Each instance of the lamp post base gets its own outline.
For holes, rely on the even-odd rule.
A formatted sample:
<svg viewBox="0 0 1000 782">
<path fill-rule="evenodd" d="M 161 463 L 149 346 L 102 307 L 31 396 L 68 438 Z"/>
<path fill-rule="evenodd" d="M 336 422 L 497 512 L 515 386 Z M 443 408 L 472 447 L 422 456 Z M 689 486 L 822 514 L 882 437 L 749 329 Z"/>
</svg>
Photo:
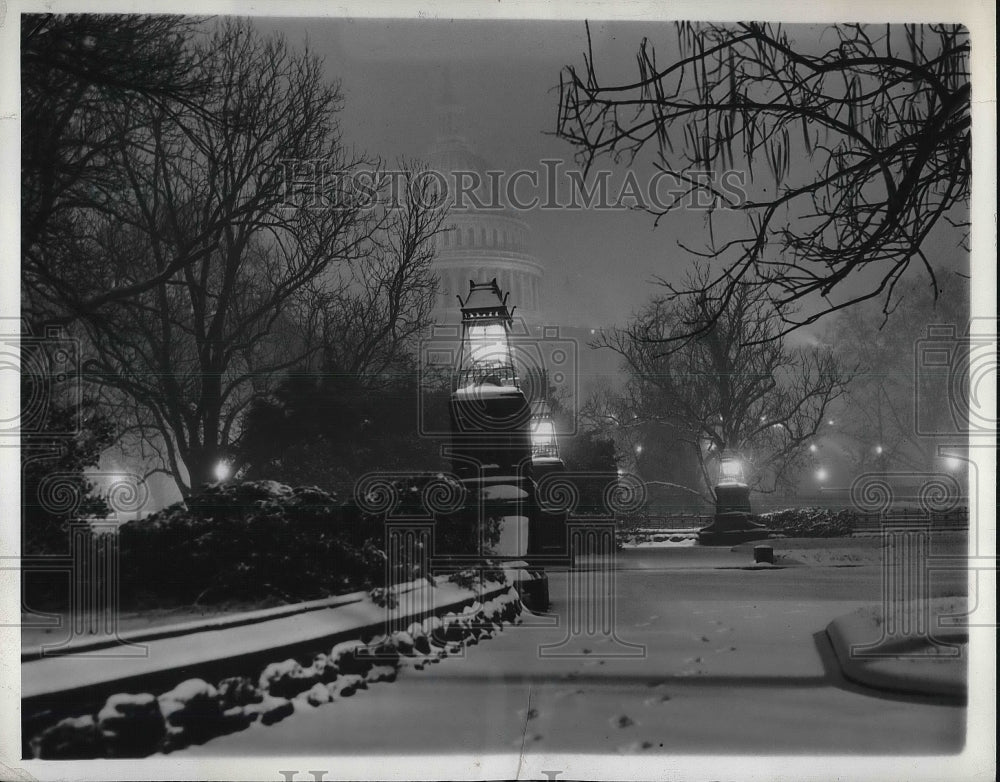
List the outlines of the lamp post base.
<svg viewBox="0 0 1000 782">
<path fill-rule="evenodd" d="M 544 569 L 524 561 L 508 561 L 503 563 L 504 572 L 508 583 L 515 587 L 519 594 L 523 605 L 530 611 L 546 611 L 550 606 L 548 577 Z"/>
<path fill-rule="evenodd" d="M 712 523 L 700 530 L 698 534 L 698 542 L 703 545 L 732 545 L 768 537 L 772 531 L 751 520 L 750 491 L 748 486 L 742 482 L 730 481 L 715 486 L 716 502 L 716 512 Z"/>
</svg>

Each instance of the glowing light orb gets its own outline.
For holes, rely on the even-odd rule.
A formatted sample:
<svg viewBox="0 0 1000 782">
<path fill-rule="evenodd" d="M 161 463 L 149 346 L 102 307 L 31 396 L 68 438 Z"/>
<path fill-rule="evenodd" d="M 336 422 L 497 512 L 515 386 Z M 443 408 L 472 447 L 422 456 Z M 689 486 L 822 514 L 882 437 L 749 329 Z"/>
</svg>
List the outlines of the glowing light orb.
<svg viewBox="0 0 1000 782">
<path fill-rule="evenodd" d="M 215 465 L 214 474 L 218 482 L 225 482 L 231 475 L 231 465 L 223 459 Z"/>
</svg>

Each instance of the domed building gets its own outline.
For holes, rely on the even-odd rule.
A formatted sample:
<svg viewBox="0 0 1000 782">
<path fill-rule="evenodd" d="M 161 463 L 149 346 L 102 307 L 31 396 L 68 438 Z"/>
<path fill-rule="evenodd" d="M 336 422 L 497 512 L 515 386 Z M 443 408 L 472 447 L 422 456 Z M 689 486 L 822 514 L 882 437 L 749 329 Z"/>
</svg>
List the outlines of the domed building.
<svg viewBox="0 0 1000 782">
<path fill-rule="evenodd" d="M 453 96 L 449 75 L 445 71 L 439 106 L 437 140 L 422 157 L 429 170 L 444 176 L 452 206 L 446 220 L 447 228 L 436 237 L 436 256 L 431 269 L 439 281 L 437 299 L 431 317 L 439 327 L 456 327 L 462 322 L 458 296 L 467 297 L 470 281 L 485 283 L 495 278 L 502 292 L 509 293 L 509 304 L 514 307 L 512 333 L 531 337 L 538 350 L 520 352 L 521 370 L 536 366 L 547 373 L 547 380 L 559 389 L 564 408 L 575 410 L 592 391 L 619 375 L 619 355 L 613 351 L 592 349 L 590 345 L 602 325 L 588 322 L 585 312 L 574 322 L 556 315 L 551 287 L 547 296 L 545 264 L 531 252 L 531 228 L 519 212 L 511 207 L 505 198 L 509 172 L 496 170 L 476 152 L 466 137 L 463 106 Z M 526 388 L 529 397 L 541 388 Z M 529 375 L 522 375 L 521 382 L 529 382 Z"/>
<path fill-rule="evenodd" d="M 528 224 L 511 209 L 504 199 L 505 177 L 471 149 L 464 135 L 463 109 L 455 100 L 446 74 L 439 119 L 440 125 L 436 142 L 424 156 L 428 169 L 442 175 L 446 181 L 452 206 L 446 224 L 448 228 L 436 237 L 437 256 L 432 269 L 440 281 L 437 300 L 433 315 L 436 323 L 457 324 L 461 318 L 457 296 L 468 294 L 469 281 L 487 282 L 495 277 L 502 291 L 510 293 L 510 303 L 517 308 L 513 314 L 533 326 L 541 322 L 543 310 L 543 266 L 530 252 L 530 230 Z"/>
</svg>

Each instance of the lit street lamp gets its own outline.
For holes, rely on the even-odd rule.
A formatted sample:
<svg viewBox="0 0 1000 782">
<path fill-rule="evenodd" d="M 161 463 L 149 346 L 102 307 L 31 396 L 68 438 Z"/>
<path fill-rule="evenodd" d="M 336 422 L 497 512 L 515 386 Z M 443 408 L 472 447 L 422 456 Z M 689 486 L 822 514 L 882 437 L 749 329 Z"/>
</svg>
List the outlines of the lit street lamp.
<svg viewBox="0 0 1000 782">
<path fill-rule="evenodd" d="M 566 467 L 560 455 L 554 421 L 547 401 L 543 398 L 535 407 L 530 426 L 532 451 L 531 464 L 532 481 L 535 487 L 549 475 L 566 472 Z M 551 511 L 536 507 L 529 536 L 530 543 L 529 552 L 533 561 L 543 560 L 547 565 L 569 561 L 569 544 L 567 538 L 567 514 L 562 511 Z"/>
<path fill-rule="evenodd" d="M 742 461 L 735 455 L 730 452 L 724 453 L 720 461 L 720 478 L 719 485 L 736 485 L 745 486 L 745 479 Z M 747 507 L 749 507 L 749 495 L 747 491 Z"/>
<path fill-rule="evenodd" d="M 710 545 L 730 544 L 767 537 L 771 531 L 752 521 L 752 515 L 749 496 L 749 488 L 745 481 L 743 462 L 733 451 L 723 451 L 719 466 L 719 480 L 714 488 L 716 499 L 716 510 L 713 522 L 698 532 L 699 542 Z"/>
<path fill-rule="evenodd" d="M 529 554 L 532 521 L 538 517 L 534 483 L 531 479 L 533 449 L 530 428 L 531 411 L 518 380 L 509 334 L 512 323 L 512 311 L 507 304 L 507 298 L 494 279 L 488 283 L 471 282 L 466 299 L 459 299 L 462 316 L 462 338 L 449 407 L 452 434 L 449 454 L 454 472 L 463 482 L 470 503 L 466 510 L 477 515 L 476 523 L 483 524 L 488 519 L 495 520 L 499 528 L 499 540 L 488 554 L 514 564 Z M 535 607 L 545 608 L 548 602 L 547 581 L 536 576 L 519 585 L 522 597 Z M 481 550 L 477 552 L 464 552 L 477 558 L 488 553 Z"/>
<path fill-rule="evenodd" d="M 507 305 L 507 300 L 494 279 L 489 283 L 470 282 L 470 291 L 465 300 L 460 300 L 462 316 L 462 340 L 450 407 L 452 427 L 452 458 L 454 471 L 461 477 L 524 476 L 530 466 L 531 444 L 528 427 L 530 416 L 528 403 L 519 385 L 509 339 L 512 314 Z"/>
<path fill-rule="evenodd" d="M 536 483 L 540 481 L 547 475 L 554 472 L 565 472 L 566 468 L 560 454 L 554 421 L 547 401 L 543 398 L 535 407 L 530 423 L 531 445 L 531 466 L 532 478 Z"/>
</svg>

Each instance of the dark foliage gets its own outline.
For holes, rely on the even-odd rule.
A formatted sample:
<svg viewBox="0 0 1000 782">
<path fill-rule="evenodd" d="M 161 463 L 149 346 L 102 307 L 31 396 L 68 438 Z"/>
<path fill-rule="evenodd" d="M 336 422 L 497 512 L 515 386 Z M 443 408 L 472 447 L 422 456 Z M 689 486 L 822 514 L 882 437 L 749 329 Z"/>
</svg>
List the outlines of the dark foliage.
<svg viewBox="0 0 1000 782">
<path fill-rule="evenodd" d="M 781 533 L 788 537 L 839 537 L 851 535 L 859 521 L 858 513 L 847 509 L 836 511 L 823 508 L 791 508 L 760 515 L 758 521 L 773 531 Z"/>
<path fill-rule="evenodd" d="M 113 430 L 111 424 L 95 412 L 90 404 L 82 403 L 61 404 L 50 402 L 46 424 L 52 431 L 67 432 L 77 430 L 75 434 L 51 440 L 35 438 L 22 442 L 22 551 L 28 555 L 63 554 L 68 552 L 68 522 L 87 518 L 105 518 L 110 508 L 103 498 L 95 495 L 95 485 L 86 478 L 84 470 L 97 466 L 101 452 L 113 443 Z"/>
<path fill-rule="evenodd" d="M 120 528 L 122 594 L 126 601 L 138 602 L 145 598 L 178 604 L 276 596 L 289 601 L 322 597 L 380 585 L 385 577 L 385 557 L 381 547 L 382 524 L 338 502 L 336 496 L 315 487 L 291 487 L 271 481 L 211 485 L 197 495 L 139 521 L 127 523 Z"/>
<path fill-rule="evenodd" d="M 460 488 L 441 475 L 426 474 L 382 482 L 376 496 L 339 502 L 336 495 L 311 485 L 293 488 L 271 480 L 210 485 L 191 498 L 138 521 L 126 523 L 120 529 L 122 602 L 136 607 L 148 602 L 177 605 L 277 597 L 288 602 L 312 599 L 366 589 L 387 590 L 397 583 L 428 576 L 426 556 L 433 552 L 413 549 L 391 559 L 387 558 L 386 519 L 393 518 L 431 517 L 426 511 L 428 483 L 435 481 L 437 488 L 454 497 L 460 496 Z M 478 551 L 479 530 L 473 513 L 458 512 L 437 518 L 433 553 L 468 553 Z M 495 542 L 495 525 L 488 523 L 485 540 Z"/>
<path fill-rule="evenodd" d="M 375 471 L 390 472 L 437 469 L 441 466 L 440 441 L 421 437 L 418 428 L 418 393 L 416 372 L 404 372 L 377 386 L 348 374 L 292 373 L 268 399 L 259 401 L 252 406 L 245 421 L 237 458 L 248 478 L 267 477 L 286 482 L 316 484 L 347 495 L 353 493 L 354 482 L 364 474 Z M 424 402 L 439 402 L 441 418 L 447 415 L 447 391 L 436 396 L 424 394 Z"/>
</svg>

